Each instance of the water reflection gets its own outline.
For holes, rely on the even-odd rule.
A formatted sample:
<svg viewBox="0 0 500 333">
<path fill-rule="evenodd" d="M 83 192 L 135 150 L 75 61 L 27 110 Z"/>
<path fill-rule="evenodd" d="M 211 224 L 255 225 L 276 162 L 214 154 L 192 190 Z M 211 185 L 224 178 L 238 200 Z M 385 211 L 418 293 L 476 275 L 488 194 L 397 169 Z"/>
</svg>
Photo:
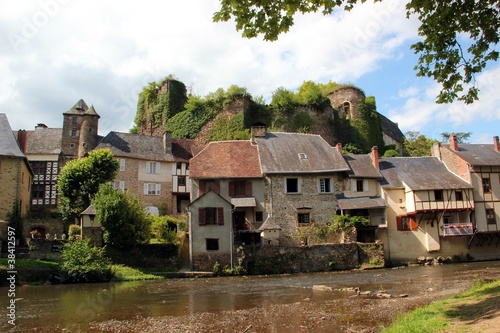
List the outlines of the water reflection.
<svg viewBox="0 0 500 333">
<path fill-rule="evenodd" d="M 40 327 L 57 324 L 61 327 L 77 327 L 85 331 L 86 324 L 93 321 L 118 320 L 129 319 L 138 316 L 182 316 L 205 312 L 228 311 L 250 308 L 264 307 L 271 304 L 287 304 L 307 299 L 313 302 L 322 302 L 328 299 L 352 296 L 348 292 L 313 293 L 312 285 L 325 285 L 335 289 L 354 287 L 360 287 L 364 290 L 378 290 L 383 289 L 392 294 L 397 294 L 417 292 L 423 285 L 445 280 L 451 283 L 459 283 L 473 280 L 476 274 L 487 275 L 488 278 L 500 278 L 500 262 L 486 262 L 426 267 L 414 267 L 399 269 L 384 269 L 368 271 L 335 272 L 327 273 L 221 278 L 176 279 L 99 284 L 61 285 L 53 286 L 21 286 L 16 289 L 16 311 L 18 327 Z M 2 316 L 0 331 L 4 332 L 11 328 L 7 323 L 6 316 Z M 0 303 L 3 313 L 8 303 L 7 297 L 0 297 Z M 0 294 L 7 295 L 7 289 L 0 287 Z"/>
</svg>

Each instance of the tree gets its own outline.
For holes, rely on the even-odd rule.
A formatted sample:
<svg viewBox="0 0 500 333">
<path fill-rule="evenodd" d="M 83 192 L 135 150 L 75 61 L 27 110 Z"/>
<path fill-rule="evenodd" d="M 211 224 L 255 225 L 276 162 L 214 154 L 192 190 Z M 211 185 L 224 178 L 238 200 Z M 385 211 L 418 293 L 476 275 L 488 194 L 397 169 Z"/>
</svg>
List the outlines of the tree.
<svg viewBox="0 0 500 333">
<path fill-rule="evenodd" d="M 100 150 L 91 151 L 87 157 L 70 161 L 62 168 L 57 184 L 60 195 L 59 202 L 59 209 L 65 222 L 72 222 L 79 217 L 80 213 L 90 205 L 92 198 L 97 192 L 101 184 L 112 181 L 115 177 L 119 168 L 119 162 L 113 158 L 112 152 L 108 149 L 98 149 Z"/>
<path fill-rule="evenodd" d="M 449 141 L 449 138 L 451 134 L 454 134 L 458 143 L 466 143 L 466 142 L 472 134 L 472 132 L 461 132 L 453 133 L 443 132 L 442 134 L 441 132 L 442 140 L 445 143 Z"/>
<path fill-rule="evenodd" d="M 61 260 L 60 267 L 63 282 L 73 283 L 80 282 L 103 282 L 111 280 L 111 260 L 105 256 L 105 248 L 99 248 L 90 243 L 90 238 L 85 239 L 67 242 L 64 246 L 61 255 Z"/>
<path fill-rule="evenodd" d="M 147 217 L 145 210 L 141 205 L 138 198 L 132 197 L 128 192 L 124 193 L 120 190 L 114 189 L 108 184 L 102 184 L 99 190 L 96 194 L 92 202 L 96 210 L 97 216 L 104 231 L 103 236 L 105 242 L 120 247 L 133 247 L 139 244 L 144 244 L 150 241 L 150 226 L 151 222 Z"/>
<path fill-rule="evenodd" d="M 499 54 L 494 48 L 500 39 L 500 0 L 408 0 L 406 16 L 416 15 L 421 23 L 417 33 L 424 39 L 410 46 L 419 57 L 418 63 L 415 67 L 418 76 L 431 77 L 443 87 L 437 98 L 437 103 L 449 103 L 459 99 L 469 104 L 478 99 L 478 90 L 475 84 L 475 75 L 481 72 L 490 61 L 497 61 Z M 220 0 L 221 7 L 213 16 L 214 22 L 224 22 L 234 18 L 236 22 L 236 29 L 242 32 L 243 37 L 252 38 L 262 35 L 265 40 L 273 41 L 278 39 L 279 35 L 287 32 L 294 23 L 293 16 L 297 13 L 308 13 L 321 11 L 325 15 L 332 14 L 335 9 L 343 8 L 347 11 L 367 0 L 283 0 L 269 1 L 247 0 L 240 1 Z M 460 42 L 458 36 L 467 36 L 468 48 Z M 467 89 L 464 93 L 464 86 L 470 85 Z M 383 0 L 373 0 L 378 3 Z"/>
<path fill-rule="evenodd" d="M 433 144 L 438 140 L 430 139 L 421 134 L 417 131 L 409 131 L 405 133 L 404 148 L 406 154 L 413 157 L 426 156 L 431 156 L 431 151 Z"/>
</svg>

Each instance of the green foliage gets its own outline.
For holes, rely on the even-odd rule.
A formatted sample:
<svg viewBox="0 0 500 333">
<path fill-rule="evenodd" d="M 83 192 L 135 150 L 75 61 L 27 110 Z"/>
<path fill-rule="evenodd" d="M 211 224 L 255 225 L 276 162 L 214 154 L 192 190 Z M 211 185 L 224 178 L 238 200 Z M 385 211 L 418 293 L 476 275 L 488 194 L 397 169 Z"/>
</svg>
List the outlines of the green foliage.
<svg viewBox="0 0 500 333">
<path fill-rule="evenodd" d="M 330 104 L 330 100 L 323 94 L 320 86 L 312 81 L 304 81 L 302 85 L 298 89 L 296 96 L 296 99 L 300 105 L 308 105 L 313 106 L 321 110 Z"/>
<path fill-rule="evenodd" d="M 472 134 L 472 132 L 456 132 L 458 133 L 453 133 L 457 141 L 457 143 L 466 143 L 466 142 Z M 447 132 L 443 132 L 442 134 L 441 132 L 442 142 L 449 142 L 449 138 L 452 133 Z"/>
<path fill-rule="evenodd" d="M 278 116 L 283 117 L 289 116 L 293 111 L 298 104 L 295 94 L 291 91 L 282 87 L 281 87 L 273 92 L 272 99 L 270 103 L 270 107 L 275 111 Z"/>
<path fill-rule="evenodd" d="M 335 215 L 333 218 L 332 229 L 337 230 L 344 230 L 344 231 L 352 229 L 354 227 L 360 227 L 364 226 L 369 225 L 369 221 L 368 219 L 361 216 L 338 215 Z"/>
<path fill-rule="evenodd" d="M 360 119 L 351 119 L 350 123 L 352 127 L 352 131 L 353 135 L 351 141 L 354 145 L 358 147 L 365 153 L 369 152 L 373 146 L 384 147 L 384 144 L 380 117 L 376 110 L 375 100 L 374 97 L 367 97 L 358 107 L 360 114 Z"/>
<path fill-rule="evenodd" d="M 103 184 L 92 202 L 97 212 L 97 217 L 101 223 L 104 232 L 103 237 L 106 243 L 112 244 L 118 247 L 133 247 L 139 244 L 144 244 L 148 242 L 150 238 L 150 220 L 148 219 L 144 209 L 137 198 L 132 197 L 129 193 L 124 193 L 119 190 L 115 190 L 108 184 Z"/>
<path fill-rule="evenodd" d="M 352 143 L 348 143 L 342 147 L 342 154 L 346 155 L 353 154 L 362 154 L 363 152 L 362 150 Z"/>
<path fill-rule="evenodd" d="M 112 279 L 115 281 L 127 281 L 148 280 L 152 280 L 163 279 L 163 276 L 145 273 L 140 270 L 136 268 L 130 267 L 123 265 L 117 265 L 113 264 L 111 268 Z"/>
<path fill-rule="evenodd" d="M 384 153 L 382 157 L 396 157 L 400 156 L 399 152 L 397 150 L 393 149 L 387 149 Z"/>
<path fill-rule="evenodd" d="M 148 125 L 152 125 L 154 128 L 165 124 L 168 119 L 182 111 L 187 100 L 187 93 L 186 86 L 171 75 L 159 82 L 150 82 L 139 95 L 136 117 L 134 121 L 135 123 L 134 132 L 139 132 L 139 129 L 145 126 L 145 122 L 148 121 Z"/>
<path fill-rule="evenodd" d="M 409 156 L 415 157 L 422 156 L 431 156 L 431 150 L 433 145 L 437 140 L 430 139 L 416 131 L 409 131 L 405 133 L 404 146 L 405 154 Z"/>
<path fill-rule="evenodd" d="M 244 115 L 243 113 L 237 114 L 231 117 L 221 117 L 217 118 L 212 127 L 211 131 L 208 135 L 208 140 L 211 141 L 236 140 L 243 140 L 250 139 L 251 135 L 249 130 L 245 129 L 244 122 Z"/>
<path fill-rule="evenodd" d="M 109 281 L 111 277 L 111 260 L 105 256 L 105 248 L 99 248 L 94 246 L 90 243 L 90 239 L 84 239 L 82 240 L 70 241 L 64 245 L 61 255 L 62 260 L 60 266 L 63 281 L 71 283 L 82 282 L 100 282 Z"/>
<path fill-rule="evenodd" d="M 478 91 L 475 80 L 475 75 L 483 71 L 487 64 L 498 59 L 499 53 L 495 47 L 500 40 L 500 4 L 498 0 L 473 1 L 460 0 L 435 2 L 431 1 L 409 0 L 406 5 L 406 17 L 417 16 L 420 23 L 418 33 L 421 39 L 410 47 L 419 55 L 418 63 L 415 67 L 418 76 L 431 77 L 443 87 L 437 98 L 437 103 L 449 103 L 457 99 L 469 104 L 478 99 Z M 287 32 L 294 23 L 294 14 L 301 13 L 321 12 L 325 15 L 331 14 L 335 9 L 348 11 L 364 2 L 355 0 L 334 1 L 328 0 L 283 0 L 270 2 L 266 1 L 254 1 L 242 2 L 230 0 L 220 0 L 221 7 L 213 16 L 214 22 L 236 21 L 236 31 L 242 31 L 242 37 L 252 38 L 262 35 L 265 40 L 274 41 L 281 34 Z M 466 39 L 461 45 L 460 39 Z M 464 85 L 467 89 L 464 93 Z"/>
<path fill-rule="evenodd" d="M 59 176 L 57 185 L 60 194 L 59 207 L 63 219 L 69 223 L 79 218 L 80 213 L 89 206 L 93 196 L 97 193 L 100 185 L 112 181 L 115 177 L 119 168 L 119 162 L 113 158 L 112 152 L 108 149 L 100 149 L 89 152 L 88 157 L 73 160 L 67 163 L 62 169 Z"/>
<path fill-rule="evenodd" d="M 151 222 L 151 231 L 158 243 L 175 243 L 177 239 L 177 225 L 181 221 L 173 217 L 167 216 L 161 216 L 149 215 L 148 217 Z"/>
<path fill-rule="evenodd" d="M 68 234 L 69 240 L 73 240 L 79 238 L 81 234 L 81 229 L 80 225 L 74 224 L 70 224 L 68 230 Z"/>
</svg>

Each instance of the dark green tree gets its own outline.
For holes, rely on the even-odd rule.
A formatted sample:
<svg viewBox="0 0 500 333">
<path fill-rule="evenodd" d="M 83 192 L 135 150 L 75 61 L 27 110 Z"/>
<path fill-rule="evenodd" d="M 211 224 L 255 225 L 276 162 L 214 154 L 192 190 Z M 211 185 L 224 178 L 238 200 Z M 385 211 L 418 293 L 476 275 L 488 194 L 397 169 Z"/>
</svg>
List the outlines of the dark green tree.
<svg viewBox="0 0 500 333">
<path fill-rule="evenodd" d="M 64 220 L 68 223 L 73 223 L 75 219 L 79 218 L 80 213 L 89 206 L 93 197 L 97 192 L 101 184 L 112 181 L 115 177 L 119 168 L 119 162 L 113 158 L 112 152 L 108 149 L 101 149 L 99 150 L 91 151 L 87 157 L 70 161 L 63 167 L 59 176 L 57 184 L 60 196 L 58 209 L 61 213 Z"/>
<path fill-rule="evenodd" d="M 96 210 L 98 218 L 103 229 L 103 237 L 105 242 L 119 247 L 133 247 L 139 244 L 144 244 L 150 241 L 150 221 L 147 217 L 145 210 L 141 205 L 138 198 L 133 197 L 129 194 L 113 188 L 108 184 L 102 184 L 99 190 L 92 201 L 92 203 Z"/>
<path fill-rule="evenodd" d="M 456 132 L 458 133 L 453 133 L 455 136 L 458 143 L 466 143 L 466 142 L 472 134 L 472 132 Z M 441 132 L 442 142 L 445 142 L 443 143 L 449 142 L 449 138 L 452 133 L 444 132 L 442 134 Z"/>
<path fill-rule="evenodd" d="M 420 134 L 420 132 L 416 131 L 409 131 L 405 133 L 404 148 L 405 154 L 409 156 L 415 157 L 424 156 L 431 156 L 431 151 L 433 144 L 438 141 L 433 139 L 428 138 L 424 135 Z"/>
<path fill-rule="evenodd" d="M 410 46 L 419 57 L 418 63 L 415 67 L 418 76 L 431 77 L 443 87 L 437 98 L 437 103 L 449 103 L 455 100 L 471 103 L 478 99 L 478 90 L 475 84 L 475 75 L 481 72 L 490 61 L 497 61 L 499 53 L 495 48 L 500 39 L 500 0 L 408 0 L 406 16 L 416 15 L 421 22 L 417 32 L 423 39 Z M 327 16 L 337 9 L 344 9 L 348 11 L 367 0 L 281 0 L 271 1 L 249 0 L 236 1 L 232 0 L 220 0 L 220 9 L 212 16 L 215 23 L 235 19 L 237 31 L 242 31 L 242 37 L 252 38 L 262 35 L 265 40 L 274 41 L 281 34 L 287 32 L 294 23 L 294 14 L 299 13 L 320 12 Z M 467 36 L 465 43 L 459 41 L 459 37 Z M 378 3 L 383 0 L 373 0 Z"/>
</svg>

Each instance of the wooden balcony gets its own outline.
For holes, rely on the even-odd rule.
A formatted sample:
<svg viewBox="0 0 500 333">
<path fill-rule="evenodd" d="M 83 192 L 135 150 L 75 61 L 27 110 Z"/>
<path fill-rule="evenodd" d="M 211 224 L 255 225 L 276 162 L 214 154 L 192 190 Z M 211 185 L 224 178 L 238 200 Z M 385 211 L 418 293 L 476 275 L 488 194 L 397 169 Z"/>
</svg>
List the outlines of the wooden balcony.
<svg viewBox="0 0 500 333">
<path fill-rule="evenodd" d="M 472 236 L 474 233 L 474 228 L 472 223 L 447 223 L 449 224 L 444 224 L 444 231 L 443 236 Z"/>
</svg>

